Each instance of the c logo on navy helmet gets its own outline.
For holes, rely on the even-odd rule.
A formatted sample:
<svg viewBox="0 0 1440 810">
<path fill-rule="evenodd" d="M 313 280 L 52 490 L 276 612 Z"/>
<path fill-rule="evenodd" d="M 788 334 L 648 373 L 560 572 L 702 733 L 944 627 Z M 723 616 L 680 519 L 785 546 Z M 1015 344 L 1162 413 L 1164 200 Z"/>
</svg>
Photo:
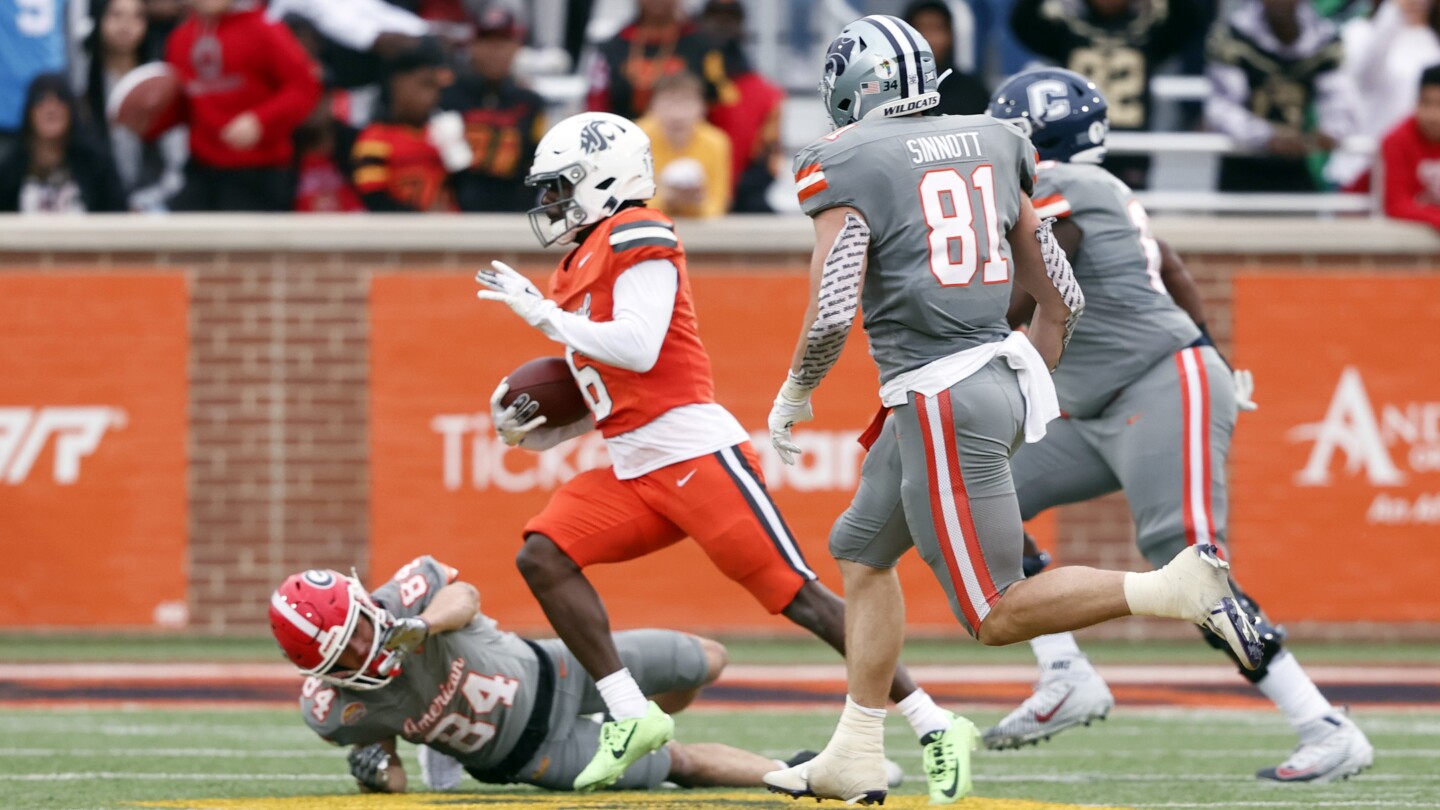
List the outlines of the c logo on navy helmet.
<svg viewBox="0 0 1440 810">
<path fill-rule="evenodd" d="M 324 570 L 313 569 L 304 572 L 303 577 L 310 584 L 320 588 L 327 588 L 333 585 L 335 581 L 334 575 L 330 571 Z"/>
<path fill-rule="evenodd" d="M 1066 118 L 1071 112 L 1067 86 L 1059 80 L 1047 79 L 1035 82 L 1027 88 L 1027 97 L 1031 118 L 1037 126 L 1043 127 L 1045 122 Z"/>
</svg>

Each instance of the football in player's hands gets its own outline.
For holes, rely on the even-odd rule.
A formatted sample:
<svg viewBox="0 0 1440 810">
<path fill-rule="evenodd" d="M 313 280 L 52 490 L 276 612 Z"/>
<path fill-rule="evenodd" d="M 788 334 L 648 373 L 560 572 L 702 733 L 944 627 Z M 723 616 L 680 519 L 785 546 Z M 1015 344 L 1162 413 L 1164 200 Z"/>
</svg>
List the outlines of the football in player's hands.
<svg viewBox="0 0 1440 810">
<path fill-rule="evenodd" d="M 572 424 L 584 418 L 590 412 L 585 399 L 564 358 L 552 357 L 535 359 L 524 364 L 509 374 L 507 378 L 509 389 L 501 399 L 501 407 L 508 407 L 523 395 L 539 405 L 534 415 L 546 417 L 546 426 L 557 427 Z"/>
</svg>

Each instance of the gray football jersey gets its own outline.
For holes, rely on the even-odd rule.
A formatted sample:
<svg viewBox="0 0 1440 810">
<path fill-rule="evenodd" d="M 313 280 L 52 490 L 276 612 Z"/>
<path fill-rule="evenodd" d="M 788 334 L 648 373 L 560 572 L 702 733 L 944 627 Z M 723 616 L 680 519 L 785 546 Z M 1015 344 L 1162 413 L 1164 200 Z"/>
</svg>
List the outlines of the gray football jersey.
<svg viewBox="0 0 1440 810">
<path fill-rule="evenodd" d="M 1086 306 L 1053 378 L 1063 412 L 1081 419 L 1098 413 L 1124 388 L 1157 362 L 1199 338 L 1198 328 L 1166 291 L 1159 275 L 1160 249 L 1149 232 L 1148 217 L 1129 187 L 1098 165 L 1045 162 L 1039 165 L 1034 202 L 1038 214 L 1070 219 L 1084 234 L 1078 255 L 1070 257 L 1077 281 L 1084 291 Z"/>
<path fill-rule="evenodd" d="M 1030 142 L 1011 127 L 987 115 L 873 118 L 835 131 L 801 150 L 795 161 L 797 191 L 803 211 L 812 216 L 832 206 L 851 206 L 862 212 L 872 232 L 862 295 L 863 322 L 882 381 L 959 351 L 1002 339 L 1010 332 L 1005 319 L 1013 277 L 1007 233 L 1018 219 L 1022 194 L 1031 191 L 1036 156 Z"/>
<path fill-rule="evenodd" d="M 451 754 L 467 767 L 485 769 L 495 766 L 508 754 L 523 731 L 535 702 L 539 666 L 533 650 L 514 634 L 499 631 L 493 620 L 481 615 L 463 629 L 433 636 L 417 652 L 403 659 L 401 674 L 379 690 L 365 691 L 334 687 L 315 678 L 305 680 L 299 707 L 306 723 L 323 738 L 338 745 L 364 744 L 395 736 Z M 397 617 L 416 617 L 429 605 L 436 591 L 453 581 L 457 572 L 425 555 L 402 567 L 393 579 L 371 594 L 376 602 Z"/>
</svg>

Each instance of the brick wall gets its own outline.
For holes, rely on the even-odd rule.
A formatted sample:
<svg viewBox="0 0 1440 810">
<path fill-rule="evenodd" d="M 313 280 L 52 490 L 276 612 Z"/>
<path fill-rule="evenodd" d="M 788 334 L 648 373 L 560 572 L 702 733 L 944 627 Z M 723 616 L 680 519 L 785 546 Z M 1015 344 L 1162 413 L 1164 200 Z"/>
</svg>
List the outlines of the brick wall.
<svg viewBox="0 0 1440 810">
<path fill-rule="evenodd" d="M 364 558 L 368 542 L 367 417 L 368 325 L 366 305 L 370 270 L 453 268 L 461 276 L 498 255 L 440 251 L 411 253 L 172 252 L 0 253 L 0 272 L 93 272 L 149 270 L 184 273 L 190 288 L 190 593 L 192 625 L 206 631 L 252 630 L 273 583 L 300 566 L 344 567 Z M 1235 267 L 1329 267 L 1348 270 L 1440 270 L 1436 256 L 1241 256 L 1213 254 L 1187 257 L 1207 300 L 1211 329 L 1224 349 L 1230 340 L 1230 280 Z M 1114 568 L 1142 568 L 1122 496 L 1061 510 L 1061 555 L 1064 561 Z M 692 271 L 704 273 L 707 265 L 738 264 L 805 268 L 803 255 L 692 256 Z M 1116 623 L 1107 633 L 1128 635 L 1176 632 L 1154 624 Z M 551 264 L 553 256 L 503 254 L 498 257 L 529 268 Z"/>
</svg>

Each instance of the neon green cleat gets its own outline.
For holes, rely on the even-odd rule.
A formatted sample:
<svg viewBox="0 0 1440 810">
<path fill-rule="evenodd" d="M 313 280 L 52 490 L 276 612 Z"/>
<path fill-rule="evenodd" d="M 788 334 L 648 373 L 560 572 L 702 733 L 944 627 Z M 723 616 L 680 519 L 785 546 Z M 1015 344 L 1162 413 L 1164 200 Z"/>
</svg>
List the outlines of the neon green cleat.
<svg viewBox="0 0 1440 810">
<path fill-rule="evenodd" d="M 922 766 L 926 774 L 931 804 L 941 805 L 956 803 L 972 791 L 971 752 L 978 747 L 980 733 L 974 724 L 963 716 L 953 715 L 949 727 L 943 731 L 931 732 L 922 738 Z"/>
<path fill-rule="evenodd" d="M 601 729 L 598 749 L 591 761 L 575 779 L 573 785 L 575 791 L 592 791 L 612 786 L 632 764 L 666 744 L 674 735 L 674 720 L 654 702 L 650 700 L 645 717 L 604 723 Z"/>
</svg>

